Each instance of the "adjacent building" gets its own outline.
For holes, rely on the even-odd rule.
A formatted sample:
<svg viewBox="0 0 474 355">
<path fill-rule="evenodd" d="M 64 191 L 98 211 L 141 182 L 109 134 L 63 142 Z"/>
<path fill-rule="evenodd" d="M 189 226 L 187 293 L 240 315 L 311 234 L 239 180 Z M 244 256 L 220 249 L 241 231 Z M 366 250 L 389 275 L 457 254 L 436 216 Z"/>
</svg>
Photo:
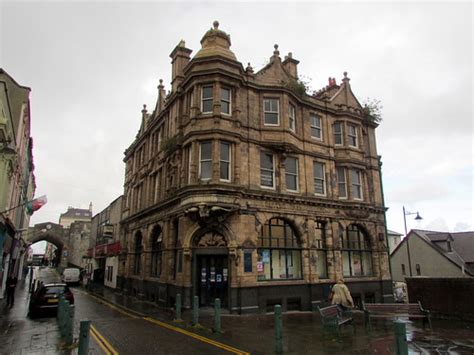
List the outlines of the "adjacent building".
<svg viewBox="0 0 474 355">
<path fill-rule="evenodd" d="M 388 242 L 389 252 L 392 253 L 401 241 L 402 234 L 389 230 L 387 230 L 387 236 Z"/>
<path fill-rule="evenodd" d="M 76 208 L 69 206 L 67 211 L 61 214 L 59 218 L 59 224 L 65 228 L 69 228 L 72 223 L 81 221 L 86 222 L 90 222 L 92 217 L 92 202 L 91 202 L 88 209 L 82 209 Z"/>
<path fill-rule="evenodd" d="M 410 230 L 408 234 L 396 248 L 391 255 L 392 271 L 392 276 L 394 281 L 402 282 L 407 277 L 415 277 L 419 276 L 440 278 L 441 277 L 474 277 L 474 232 L 462 232 L 452 233 L 421 230 Z"/>
<path fill-rule="evenodd" d="M 347 72 L 339 83 L 331 77 L 326 87 L 310 95 L 298 76 L 298 62 L 290 52 L 283 59 L 276 44 L 267 65 L 256 72 L 250 64 L 244 67 L 231 50 L 231 38 L 215 24 L 202 38 L 200 50 L 192 57 L 183 40 L 171 51 L 172 76 L 171 89 L 167 94 L 160 79 L 156 105 L 150 110 L 143 106 L 140 129 L 135 139 L 125 152 L 125 172 L 120 271 L 117 285 L 130 294 L 168 306 L 173 305 L 177 293 L 183 294 L 184 306 L 189 308 L 193 296 L 199 296 L 200 306 L 211 306 L 217 296 L 231 312 L 242 313 L 264 311 L 279 303 L 286 310 L 297 309 L 306 310 L 326 299 L 331 285 L 339 278 L 344 278 L 356 301 L 381 301 L 392 298 L 392 287 L 381 184 L 381 161 L 376 149 L 375 130 L 378 122 L 361 105 L 353 93 Z"/>
<path fill-rule="evenodd" d="M 120 239 L 120 223 L 122 216 L 122 208 L 123 198 L 121 195 L 102 211 L 97 214 L 92 218 L 91 229 L 91 239 L 94 243 L 87 251 L 86 265 L 85 268 L 93 281 L 98 283 L 102 283 L 109 288 L 116 288 L 117 282 L 117 277 L 119 269 Z"/>
<path fill-rule="evenodd" d="M 31 124 L 29 96 L 31 89 L 16 82 L 7 72 L 0 68 L 0 252 L 0 298 L 3 297 L 7 275 L 21 275 L 22 262 L 26 250 L 24 239 L 29 223 L 29 215 L 25 207 L 26 203 L 31 200 L 36 189 L 32 149 L 33 145 L 30 128 Z"/>
</svg>

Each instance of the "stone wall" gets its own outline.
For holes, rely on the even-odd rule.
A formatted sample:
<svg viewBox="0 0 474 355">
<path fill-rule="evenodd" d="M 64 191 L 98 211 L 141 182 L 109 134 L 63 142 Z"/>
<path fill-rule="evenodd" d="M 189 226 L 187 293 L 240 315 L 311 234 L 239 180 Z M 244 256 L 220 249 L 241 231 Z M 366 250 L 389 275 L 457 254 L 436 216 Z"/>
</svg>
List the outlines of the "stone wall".
<svg viewBox="0 0 474 355">
<path fill-rule="evenodd" d="M 431 311 L 434 317 L 442 317 L 455 318 L 474 321 L 474 304 L 472 301 L 472 296 L 474 293 L 474 279 L 466 278 L 441 278 L 416 277 L 407 279 L 408 294 L 410 302 L 421 301 L 423 307 Z"/>
</svg>

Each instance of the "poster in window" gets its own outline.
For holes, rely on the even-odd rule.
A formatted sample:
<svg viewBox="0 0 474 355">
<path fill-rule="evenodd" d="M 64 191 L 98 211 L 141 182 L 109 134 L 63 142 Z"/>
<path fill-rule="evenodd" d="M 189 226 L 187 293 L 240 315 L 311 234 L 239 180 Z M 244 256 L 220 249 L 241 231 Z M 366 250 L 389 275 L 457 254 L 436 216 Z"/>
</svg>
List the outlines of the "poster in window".
<svg viewBox="0 0 474 355">
<path fill-rule="evenodd" d="M 218 283 L 222 282 L 222 275 L 221 274 L 217 274 L 216 277 L 216 282 Z"/>
<path fill-rule="evenodd" d="M 257 272 L 263 272 L 264 270 L 264 266 L 263 262 L 259 261 L 257 263 Z"/>
<path fill-rule="evenodd" d="M 228 270 L 227 268 L 223 268 L 223 281 L 226 282 L 227 280 L 228 274 Z"/>
<path fill-rule="evenodd" d="M 211 267 L 210 270 L 210 282 L 215 282 L 215 277 L 216 273 L 215 271 L 215 267 Z"/>
<path fill-rule="evenodd" d="M 263 250 L 262 253 L 262 259 L 263 263 L 270 263 L 270 254 L 269 250 Z"/>
</svg>

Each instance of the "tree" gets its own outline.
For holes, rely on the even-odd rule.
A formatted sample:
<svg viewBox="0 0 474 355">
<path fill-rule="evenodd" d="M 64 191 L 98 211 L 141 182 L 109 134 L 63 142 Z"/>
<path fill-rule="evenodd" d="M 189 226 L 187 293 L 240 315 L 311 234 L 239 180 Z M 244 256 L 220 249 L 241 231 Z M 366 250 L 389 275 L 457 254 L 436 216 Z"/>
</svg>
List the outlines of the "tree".
<svg viewBox="0 0 474 355">
<path fill-rule="evenodd" d="M 363 104 L 363 109 L 365 114 L 368 119 L 376 123 L 380 123 L 382 120 L 382 111 L 383 107 L 380 100 L 376 99 L 366 98 Z"/>
</svg>

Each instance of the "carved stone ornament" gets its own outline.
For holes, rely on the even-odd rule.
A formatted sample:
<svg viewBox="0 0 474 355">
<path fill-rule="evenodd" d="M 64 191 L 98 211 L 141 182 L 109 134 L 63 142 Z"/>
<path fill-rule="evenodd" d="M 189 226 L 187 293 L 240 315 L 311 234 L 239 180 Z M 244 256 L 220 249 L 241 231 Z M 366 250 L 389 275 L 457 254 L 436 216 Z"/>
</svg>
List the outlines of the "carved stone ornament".
<svg viewBox="0 0 474 355">
<path fill-rule="evenodd" d="M 198 248 L 199 247 L 226 247 L 227 245 L 225 240 L 223 236 L 218 234 L 211 233 L 207 233 L 201 237 L 197 243 Z"/>
<path fill-rule="evenodd" d="M 344 214 L 349 217 L 358 218 L 365 218 L 369 217 L 370 213 L 369 211 L 363 210 L 357 210 L 351 209 L 349 210 L 344 210 Z"/>
</svg>

